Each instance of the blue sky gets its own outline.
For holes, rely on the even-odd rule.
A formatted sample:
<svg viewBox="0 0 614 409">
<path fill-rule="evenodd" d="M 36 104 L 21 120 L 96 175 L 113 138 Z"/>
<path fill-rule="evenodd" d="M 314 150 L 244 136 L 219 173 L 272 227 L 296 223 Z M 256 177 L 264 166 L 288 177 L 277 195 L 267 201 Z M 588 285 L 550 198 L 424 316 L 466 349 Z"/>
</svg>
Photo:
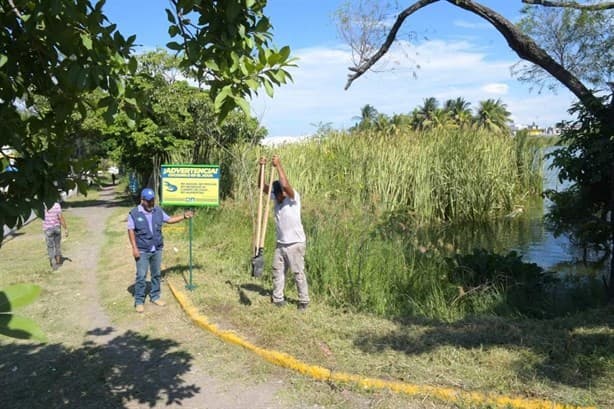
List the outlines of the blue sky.
<svg viewBox="0 0 614 409">
<path fill-rule="evenodd" d="M 298 67 L 290 70 L 295 82 L 277 89 L 272 99 L 263 92 L 251 102 L 252 112 L 269 131 L 269 136 L 275 138 L 305 136 L 316 131 L 318 124 L 328 124 L 337 129 L 351 127 L 365 104 L 370 104 L 384 114 L 408 113 L 429 97 L 436 97 L 442 104 L 446 99 L 463 97 L 476 108 L 479 102 L 489 98 L 500 98 L 507 106 L 515 123 L 548 126 L 568 117 L 567 110 L 575 98 L 563 87 L 555 94 L 545 90 L 541 95 L 510 76 L 510 67 L 519 60 L 509 48 L 500 34 L 485 21 L 444 1 L 429 6 L 406 19 L 403 32 L 413 32 L 415 41 L 402 43 L 390 51 L 384 61 L 376 66 L 378 72 L 370 72 L 355 81 L 348 91 L 344 90 L 352 53 L 338 34 L 332 15 L 345 0 L 269 0 L 266 11 L 274 27 L 274 44 L 279 47 L 289 45 L 298 61 Z M 148 50 L 163 47 L 169 40 L 165 10 L 168 0 L 107 0 L 104 10 L 109 18 L 124 35 L 136 34 L 141 49 Z M 492 8 L 513 22 L 520 18 L 520 0 L 482 0 L 482 4 Z M 414 1 L 400 1 L 401 8 L 409 6 Z M 413 70 L 417 63 L 421 69 Z"/>
</svg>

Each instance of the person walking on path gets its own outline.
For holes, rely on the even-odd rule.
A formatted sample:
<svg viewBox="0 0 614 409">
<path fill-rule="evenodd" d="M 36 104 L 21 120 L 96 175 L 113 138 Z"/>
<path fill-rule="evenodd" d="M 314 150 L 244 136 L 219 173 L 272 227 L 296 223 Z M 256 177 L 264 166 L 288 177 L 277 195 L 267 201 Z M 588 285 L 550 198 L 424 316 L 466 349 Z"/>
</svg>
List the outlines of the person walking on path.
<svg viewBox="0 0 614 409">
<path fill-rule="evenodd" d="M 68 237 L 68 230 L 66 222 L 63 216 L 61 207 L 59 203 L 55 202 L 49 209 L 45 207 L 45 211 L 42 226 L 45 236 L 48 256 L 53 270 L 57 270 L 62 263 L 61 239 L 63 227 L 65 237 Z"/>
<path fill-rule="evenodd" d="M 172 224 L 193 217 L 193 211 L 187 211 L 180 215 L 172 216 L 167 215 L 160 207 L 155 205 L 155 194 L 151 188 L 144 188 L 141 193 L 141 203 L 130 211 L 127 220 L 128 237 L 132 248 L 132 254 L 136 263 L 136 277 L 134 289 L 135 309 L 138 313 L 144 312 L 147 270 L 151 273 L 151 290 L 149 295 L 152 303 L 159 306 L 167 305 L 160 297 L 161 293 L 161 266 L 163 246 L 162 228 L 165 223 Z"/>
<path fill-rule="evenodd" d="M 304 259 L 306 247 L 306 238 L 301 219 L 301 205 L 300 194 L 290 185 L 278 155 L 274 155 L 271 160 L 272 165 L 278 170 L 278 180 L 273 181 L 271 199 L 275 200 L 274 215 L 276 230 L 276 247 L 273 257 L 272 273 L 273 279 L 273 288 L 272 301 L 275 306 L 282 307 L 286 303 L 284 293 L 286 272 L 292 271 L 298 292 L 298 309 L 302 311 L 306 310 L 309 303 L 308 285 L 306 276 Z M 270 186 L 265 183 L 263 189 L 267 195 L 270 191 Z M 260 164 L 266 164 L 266 158 L 260 158 Z"/>
</svg>

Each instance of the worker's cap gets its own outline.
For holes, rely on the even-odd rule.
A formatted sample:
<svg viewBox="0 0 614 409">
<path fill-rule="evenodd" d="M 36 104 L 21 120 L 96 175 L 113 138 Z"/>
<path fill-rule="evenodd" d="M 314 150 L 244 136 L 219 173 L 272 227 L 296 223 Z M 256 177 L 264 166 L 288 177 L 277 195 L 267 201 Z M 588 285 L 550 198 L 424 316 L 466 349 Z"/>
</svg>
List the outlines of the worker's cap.
<svg viewBox="0 0 614 409">
<path fill-rule="evenodd" d="M 153 200 L 155 196 L 154 191 L 150 188 L 146 188 L 142 190 L 141 194 L 141 198 L 148 201 Z"/>
</svg>

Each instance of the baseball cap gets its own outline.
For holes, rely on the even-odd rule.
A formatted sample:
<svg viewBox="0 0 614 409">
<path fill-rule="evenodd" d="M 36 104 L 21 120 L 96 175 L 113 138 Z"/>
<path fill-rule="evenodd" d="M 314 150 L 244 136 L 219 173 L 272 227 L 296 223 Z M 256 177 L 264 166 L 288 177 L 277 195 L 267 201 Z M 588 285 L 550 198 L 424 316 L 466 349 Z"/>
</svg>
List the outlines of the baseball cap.
<svg viewBox="0 0 614 409">
<path fill-rule="evenodd" d="M 144 188 L 141 193 L 141 198 L 149 201 L 150 200 L 154 199 L 155 195 L 153 190 L 150 188 Z"/>
</svg>

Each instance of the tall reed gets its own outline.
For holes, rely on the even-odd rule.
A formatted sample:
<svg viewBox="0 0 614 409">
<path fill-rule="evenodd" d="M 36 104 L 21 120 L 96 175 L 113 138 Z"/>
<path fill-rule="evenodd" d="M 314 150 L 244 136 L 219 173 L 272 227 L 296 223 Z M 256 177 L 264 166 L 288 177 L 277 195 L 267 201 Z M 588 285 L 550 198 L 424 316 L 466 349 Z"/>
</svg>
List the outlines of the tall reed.
<svg viewBox="0 0 614 409">
<path fill-rule="evenodd" d="M 307 269 L 313 295 L 337 306 L 369 311 L 386 316 L 419 315 L 443 319 L 457 319 L 466 313 L 466 305 L 452 303 L 460 291 L 448 281 L 449 268 L 445 262 L 445 254 L 456 251 L 454 244 L 418 242 L 425 236 L 418 234 L 420 227 L 443 223 L 483 222 L 508 212 L 522 200 L 540 190 L 536 185 L 541 179 L 538 152 L 507 137 L 476 131 L 449 130 L 417 133 L 408 131 L 392 137 L 375 133 L 357 134 L 336 131 L 304 142 L 274 147 L 235 146 L 220 158 L 225 161 L 223 176 L 233 182 L 228 196 L 234 204 L 225 208 L 225 212 L 244 213 L 246 208 L 254 209 L 257 163 L 258 156 L 279 154 L 291 184 L 302 196 L 303 218 L 308 240 Z M 231 228 L 242 241 L 248 241 L 250 224 Z M 217 224 L 227 220 L 235 223 L 240 217 L 224 217 L 220 211 L 212 222 Z M 485 305 L 471 308 L 486 310 L 498 300 L 484 300 Z M 244 269 L 246 264 L 243 259 L 235 262 Z M 268 245 L 273 245 L 273 238 L 268 238 Z M 247 250 L 247 245 L 236 243 Z M 225 241 L 234 239 L 225 235 Z"/>
</svg>

